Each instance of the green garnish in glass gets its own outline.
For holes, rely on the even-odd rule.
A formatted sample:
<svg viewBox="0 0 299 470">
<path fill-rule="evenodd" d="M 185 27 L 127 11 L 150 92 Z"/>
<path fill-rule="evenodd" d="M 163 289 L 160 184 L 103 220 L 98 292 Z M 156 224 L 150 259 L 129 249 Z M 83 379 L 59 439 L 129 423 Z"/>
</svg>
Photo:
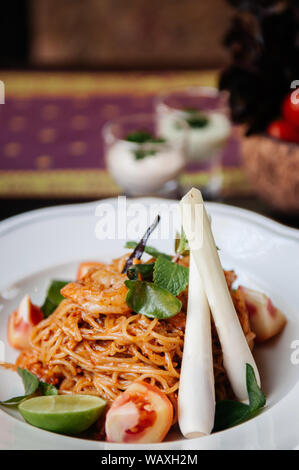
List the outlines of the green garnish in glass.
<svg viewBox="0 0 299 470">
<path fill-rule="evenodd" d="M 159 137 L 155 137 L 147 131 L 139 130 L 140 131 L 135 131 L 128 134 L 125 138 L 125 140 L 131 142 L 142 145 L 142 144 L 159 143 L 163 143 L 167 141 L 163 138 Z M 134 151 L 134 153 L 136 160 L 140 160 L 148 156 L 154 155 L 158 152 L 154 149 L 142 148 L 142 147 Z"/>
<path fill-rule="evenodd" d="M 188 107 L 181 110 L 187 115 L 185 118 L 186 123 L 192 128 L 197 129 L 206 127 L 208 125 L 209 121 L 208 117 L 199 109 L 194 108 L 190 107 Z M 177 129 L 181 129 L 182 127 L 180 123 L 181 122 L 175 122 L 175 126 Z"/>
<path fill-rule="evenodd" d="M 198 116 L 191 117 L 186 120 L 186 121 L 191 128 L 202 128 L 207 126 L 209 121 L 207 117 L 203 115 L 196 115 Z"/>
</svg>

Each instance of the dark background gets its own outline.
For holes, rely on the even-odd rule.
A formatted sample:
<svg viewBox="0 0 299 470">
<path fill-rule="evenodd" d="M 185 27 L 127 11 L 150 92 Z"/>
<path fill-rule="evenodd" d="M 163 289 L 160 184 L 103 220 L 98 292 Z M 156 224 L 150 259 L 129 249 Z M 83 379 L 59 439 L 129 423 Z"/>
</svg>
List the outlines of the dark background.
<svg viewBox="0 0 299 470">
<path fill-rule="evenodd" d="M 29 4 L 27 0 L 10 0 L 1 2 L 0 29 L 0 68 L 8 68 L 25 67 L 29 65 L 29 36 Z"/>
<path fill-rule="evenodd" d="M 213 0 L 205 1 L 183 0 L 129 0 L 5 0 L 1 2 L 0 35 L 1 43 L 0 68 L 46 68 L 81 70 L 155 70 L 213 68 L 221 66 L 226 63 L 227 53 L 222 44 L 222 39 L 234 11 L 228 0 Z"/>
</svg>

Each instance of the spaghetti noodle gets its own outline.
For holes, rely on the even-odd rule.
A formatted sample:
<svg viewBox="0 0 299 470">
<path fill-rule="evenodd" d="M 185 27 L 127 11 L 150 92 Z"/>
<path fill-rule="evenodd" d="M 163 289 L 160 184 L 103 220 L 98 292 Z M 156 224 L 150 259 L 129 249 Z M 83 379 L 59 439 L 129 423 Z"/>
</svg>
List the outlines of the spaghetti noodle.
<svg viewBox="0 0 299 470">
<path fill-rule="evenodd" d="M 139 379 L 159 387 L 170 399 L 176 412 L 181 361 L 183 350 L 187 291 L 181 293 L 182 310 L 179 314 L 166 320 L 152 319 L 140 314 L 135 314 L 130 311 L 125 303 L 125 295 L 122 270 L 125 258 L 115 261 L 110 265 L 104 265 L 99 268 L 91 269 L 82 281 L 68 284 L 62 291 L 65 297 L 54 313 L 34 327 L 31 337 L 31 346 L 21 353 L 17 361 L 17 365 L 30 371 L 46 382 L 55 384 L 62 394 L 80 394 L 97 395 L 106 399 L 109 405 L 133 382 Z M 218 400 L 230 397 L 232 393 L 224 369 L 221 349 L 215 328 L 212 323 L 213 350 L 216 396 Z M 231 285 L 235 277 L 233 272 L 226 272 L 226 279 L 245 335 L 249 345 L 253 346 L 254 334 L 250 329 L 247 312 L 241 290 L 233 291 Z M 189 260 L 185 258 L 180 262 L 187 265 Z M 177 420 L 177 413 L 173 421 Z"/>
</svg>

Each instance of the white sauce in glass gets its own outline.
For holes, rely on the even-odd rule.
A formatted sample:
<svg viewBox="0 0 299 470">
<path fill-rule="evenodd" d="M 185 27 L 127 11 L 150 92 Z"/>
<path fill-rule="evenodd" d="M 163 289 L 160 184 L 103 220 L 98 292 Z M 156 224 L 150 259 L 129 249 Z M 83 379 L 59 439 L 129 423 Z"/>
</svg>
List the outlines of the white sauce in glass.
<svg viewBox="0 0 299 470">
<path fill-rule="evenodd" d="M 185 135 L 186 143 L 186 152 L 188 161 L 204 160 L 209 158 L 214 154 L 222 149 L 226 143 L 231 133 L 231 124 L 229 119 L 222 113 L 213 111 L 206 113 L 209 122 L 203 127 L 199 128 L 193 128 L 189 126 L 186 120 L 186 112 L 174 110 L 175 111 L 160 111 L 158 119 L 158 133 L 172 142 L 181 143 Z M 180 121 L 186 123 L 186 129 L 180 129 L 179 126 Z"/>
<path fill-rule="evenodd" d="M 154 155 L 148 155 L 141 159 L 136 159 L 134 151 L 140 149 L 140 145 L 123 140 L 118 140 L 108 149 L 106 157 L 108 169 L 117 183 L 127 192 L 131 194 L 148 194 L 158 190 L 164 186 L 164 184 L 173 179 L 179 174 L 185 163 L 183 155 L 179 147 L 174 148 L 166 143 L 152 145 L 156 152 Z"/>
</svg>

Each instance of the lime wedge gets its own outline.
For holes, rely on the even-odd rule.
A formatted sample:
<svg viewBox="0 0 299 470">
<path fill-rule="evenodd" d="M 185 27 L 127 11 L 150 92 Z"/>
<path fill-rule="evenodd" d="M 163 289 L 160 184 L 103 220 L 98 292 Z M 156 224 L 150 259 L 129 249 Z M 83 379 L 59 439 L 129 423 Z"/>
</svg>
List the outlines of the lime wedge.
<svg viewBox="0 0 299 470">
<path fill-rule="evenodd" d="M 84 431 L 90 427 L 100 416 L 104 409 L 106 404 L 104 400 L 98 397 L 86 395 L 56 395 L 51 396 L 42 396 L 29 399 L 21 403 L 18 408 L 21 414 L 27 422 L 34 426 L 47 430 L 59 433 L 72 434 L 76 434 Z"/>
</svg>

